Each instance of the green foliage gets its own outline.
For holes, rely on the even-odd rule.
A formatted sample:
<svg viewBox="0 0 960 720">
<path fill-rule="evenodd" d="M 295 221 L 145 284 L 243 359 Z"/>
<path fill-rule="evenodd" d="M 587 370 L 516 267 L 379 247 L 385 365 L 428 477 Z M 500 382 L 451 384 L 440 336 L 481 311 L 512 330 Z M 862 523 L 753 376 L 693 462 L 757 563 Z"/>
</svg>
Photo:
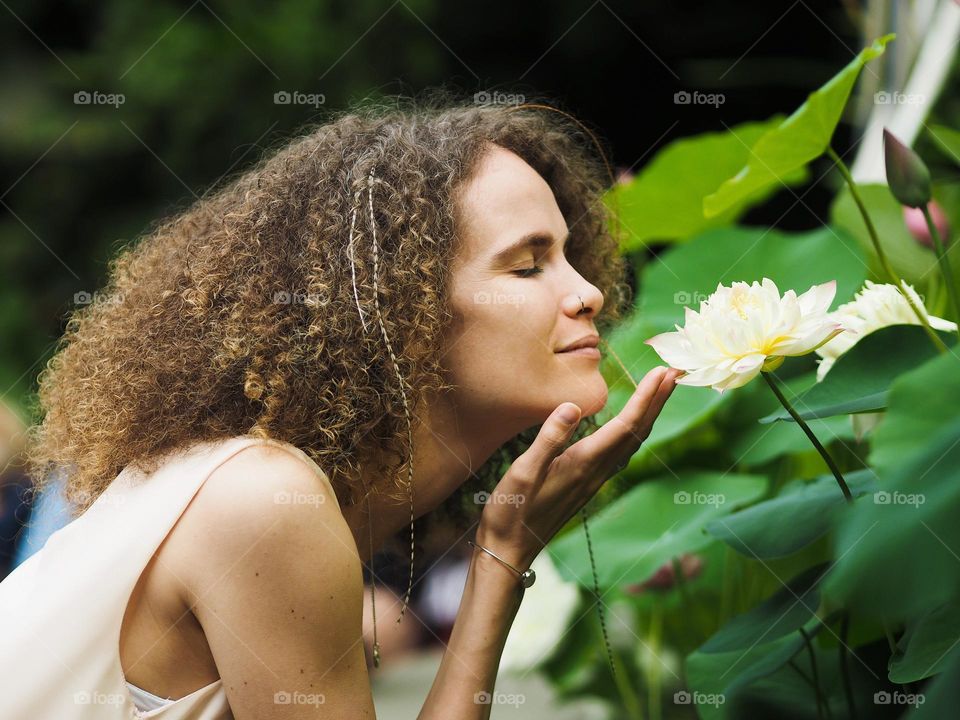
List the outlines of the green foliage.
<svg viewBox="0 0 960 720">
<path fill-rule="evenodd" d="M 729 131 L 707 133 L 674 141 L 658 152 L 631 182 L 617 185 L 608 192 L 606 202 L 615 212 L 626 238 L 622 246 L 623 252 L 635 252 L 653 241 L 684 241 L 709 228 L 732 224 L 751 205 L 762 201 L 779 187 L 769 186 L 766 191 L 736 203 L 720 214 L 707 219 L 703 211 L 703 198 L 748 161 L 750 145 L 783 120 L 783 116 L 775 116 L 766 121 L 745 123 L 732 127 Z M 809 178 L 805 168 L 799 168 L 782 179 L 787 186 L 803 183 Z"/>
<path fill-rule="evenodd" d="M 839 73 L 822 87 L 810 94 L 806 102 L 781 124 L 764 135 L 752 146 L 749 160 L 738 173 L 721 185 L 717 191 L 704 199 L 704 212 L 707 217 L 713 217 L 760 190 L 774 184 L 781 184 L 782 178 L 813 161 L 826 151 L 861 70 L 866 63 L 882 54 L 886 45 L 895 36 L 886 35 L 865 48 Z"/>
<path fill-rule="evenodd" d="M 713 541 L 701 531 L 708 521 L 760 496 L 766 487 L 766 481 L 762 476 L 701 472 L 684 474 L 677 478 L 663 477 L 644 482 L 591 517 L 589 528 L 594 555 L 600 559 L 597 564 L 598 580 L 604 590 L 646 580 L 663 564 L 685 553 L 698 551 Z M 563 577 L 592 588 L 592 578 L 586 541 L 582 531 L 572 530 L 550 544 L 549 551 Z"/>
<path fill-rule="evenodd" d="M 849 350 L 839 357 L 821 381 L 792 401 L 801 419 L 822 418 L 845 414 L 880 411 L 887 407 L 889 386 L 902 374 L 936 355 L 937 351 L 929 342 L 923 329 L 919 325 L 895 324 L 869 333 Z M 795 422 L 788 412 L 783 408 L 760 419 L 759 423 L 769 423 L 779 420 Z M 954 333 L 938 332 L 944 342 L 951 343 Z"/>
</svg>

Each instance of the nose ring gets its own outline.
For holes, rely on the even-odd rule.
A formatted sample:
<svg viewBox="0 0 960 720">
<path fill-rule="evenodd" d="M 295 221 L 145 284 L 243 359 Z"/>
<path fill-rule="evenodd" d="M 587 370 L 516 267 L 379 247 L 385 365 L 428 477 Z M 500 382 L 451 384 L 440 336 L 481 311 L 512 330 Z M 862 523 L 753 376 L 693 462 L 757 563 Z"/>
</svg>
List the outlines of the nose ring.
<svg viewBox="0 0 960 720">
<path fill-rule="evenodd" d="M 580 304 L 581 306 L 579 312 L 578 310 L 578 314 L 582 313 L 585 307 L 581 296 L 578 295 L 578 299 L 580 300 Z"/>
</svg>

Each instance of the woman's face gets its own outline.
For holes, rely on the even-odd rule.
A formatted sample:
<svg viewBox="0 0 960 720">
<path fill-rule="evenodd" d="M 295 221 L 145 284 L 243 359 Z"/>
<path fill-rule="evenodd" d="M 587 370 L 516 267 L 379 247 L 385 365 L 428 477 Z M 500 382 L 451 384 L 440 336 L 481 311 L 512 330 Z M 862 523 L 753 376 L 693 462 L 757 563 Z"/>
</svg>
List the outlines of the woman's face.
<svg viewBox="0 0 960 720">
<path fill-rule="evenodd" d="M 603 305 L 603 294 L 572 267 L 563 253 L 568 227 L 547 182 L 517 154 L 493 144 L 477 172 L 460 190 L 462 248 L 452 265 L 451 292 L 452 308 L 457 320 L 449 336 L 443 361 L 457 390 L 458 413 L 485 422 L 496 421 L 502 431 L 518 432 L 543 422 L 558 405 L 568 400 L 580 406 L 584 417 L 598 412 L 607 402 L 607 386 L 599 371 L 599 358 L 589 354 L 557 352 L 574 342 L 597 333 L 593 322 Z M 514 245 L 526 237 L 538 238 L 539 245 Z"/>
</svg>

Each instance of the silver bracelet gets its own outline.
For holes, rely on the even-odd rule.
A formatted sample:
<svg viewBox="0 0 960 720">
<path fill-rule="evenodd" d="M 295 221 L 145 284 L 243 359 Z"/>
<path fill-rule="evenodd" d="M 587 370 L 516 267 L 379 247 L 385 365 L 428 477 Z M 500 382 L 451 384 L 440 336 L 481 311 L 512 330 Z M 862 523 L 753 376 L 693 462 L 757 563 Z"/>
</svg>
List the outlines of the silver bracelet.
<svg viewBox="0 0 960 720">
<path fill-rule="evenodd" d="M 467 540 L 470 545 L 476 548 L 479 548 L 493 557 L 518 575 L 523 588 L 528 588 L 534 584 L 536 577 L 535 571 L 531 568 L 521 572 L 516 568 L 498 556 L 490 550 L 471 541 Z"/>
</svg>

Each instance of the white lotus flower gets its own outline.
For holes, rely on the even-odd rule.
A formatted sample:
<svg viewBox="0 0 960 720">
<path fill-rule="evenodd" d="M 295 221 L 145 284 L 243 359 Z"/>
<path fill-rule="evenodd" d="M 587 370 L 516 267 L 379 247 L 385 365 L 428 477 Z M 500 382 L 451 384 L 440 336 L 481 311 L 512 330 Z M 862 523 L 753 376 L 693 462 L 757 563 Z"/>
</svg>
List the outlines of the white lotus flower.
<svg viewBox="0 0 960 720">
<path fill-rule="evenodd" d="M 563 580 L 548 553 L 544 550 L 533 560 L 532 567 L 536 574 L 536 582 L 524 594 L 524 598 L 517 612 L 505 643 L 499 666 L 499 672 L 524 672 L 548 659 L 565 633 L 579 603 L 579 590 L 575 583 Z"/>
<path fill-rule="evenodd" d="M 817 381 L 821 382 L 839 356 L 846 352 L 865 336 L 876 330 L 895 324 L 920 324 L 916 315 L 897 287 L 892 284 L 878 284 L 866 279 L 864 288 L 857 292 L 854 300 L 841 305 L 831 315 L 851 331 L 839 334 L 817 349 L 816 353 L 821 357 L 817 370 Z M 879 423 L 883 416 L 882 412 L 856 413 L 850 415 L 855 437 L 858 442 Z M 907 292 L 918 309 L 922 312 L 932 328 L 945 331 L 957 331 L 957 323 L 928 314 L 922 300 L 909 283 L 904 283 Z"/>
<path fill-rule="evenodd" d="M 761 283 L 733 282 L 731 288 L 718 284 L 716 291 L 700 304 L 699 313 L 686 307 L 685 326 L 653 337 L 645 341 L 672 367 L 687 371 L 676 383 L 694 386 L 710 386 L 720 392 L 745 385 L 762 371 L 775 370 L 786 357 L 807 354 L 843 331 L 844 327 L 826 313 L 836 293 L 836 280 L 816 285 L 798 297 L 792 288 L 781 297 L 775 282 L 765 277 Z"/>
<path fill-rule="evenodd" d="M 815 351 L 821 358 L 817 371 L 817 380 L 821 381 L 839 356 L 847 351 L 866 335 L 876 330 L 895 324 L 921 324 L 907 301 L 895 285 L 875 283 L 866 279 L 864 288 L 857 292 L 854 300 L 841 305 L 830 315 L 849 330 L 831 339 Z M 923 302 L 912 286 L 905 282 L 906 289 L 914 303 L 923 314 L 932 328 L 944 331 L 957 331 L 957 323 L 928 314 Z"/>
</svg>

